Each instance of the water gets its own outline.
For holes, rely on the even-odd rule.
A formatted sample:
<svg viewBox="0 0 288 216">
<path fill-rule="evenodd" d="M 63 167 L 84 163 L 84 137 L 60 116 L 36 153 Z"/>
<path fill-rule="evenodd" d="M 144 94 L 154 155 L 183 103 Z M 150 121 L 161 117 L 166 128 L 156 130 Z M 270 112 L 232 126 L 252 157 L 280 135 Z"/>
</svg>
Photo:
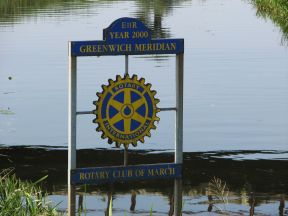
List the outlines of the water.
<svg viewBox="0 0 288 216">
<path fill-rule="evenodd" d="M 160 216 L 165 215 L 169 215 L 167 210 L 171 209 L 171 197 L 167 194 L 162 194 L 152 193 L 151 192 L 142 190 L 143 191 L 131 191 L 131 194 L 121 194 L 113 195 L 113 215 L 121 216 L 126 215 L 139 215 L 143 216 L 150 215 L 150 211 L 154 215 Z M 184 194 L 183 198 L 184 202 L 183 211 L 182 215 L 226 215 L 249 215 L 251 207 L 245 194 L 234 194 L 230 197 L 229 204 L 218 203 L 213 206 L 211 212 L 208 212 L 209 204 L 207 197 L 203 191 L 196 191 L 202 188 L 191 188 L 191 190 Z M 85 207 L 83 203 L 83 211 L 82 215 L 104 215 L 107 210 L 109 195 L 99 192 L 87 194 L 82 198 L 85 200 Z M 277 195 L 272 197 L 267 197 L 267 195 L 260 195 L 257 199 L 257 206 L 255 206 L 254 215 L 268 216 L 269 215 L 278 215 L 279 200 L 281 196 Z M 132 193 L 136 193 L 136 205 L 134 211 L 130 211 Z M 64 213 L 67 203 L 63 202 L 60 204 L 60 208 Z M 59 202 L 61 201 L 61 196 L 55 194 L 52 198 Z M 77 200 L 79 200 L 79 196 L 77 196 Z"/>
<path fill-rule="evenodd" d="M 288 52 L 287 45 L 283 44 L 283 32 L 272 20 L 257 15 L 257 9 L 247 0 L 229 0 L 207 1 L 202 0 L 154 1 L 82 1 L 44 0 L 40 1 L 22 1 L 19 5 L 13 1 L 3 1 L 0 5 L 0 144 L 9 146 L 28 145 L 35 146 L 40 145 L 67 147 L 68 73 L 68 41 L 87 40 L 102 40 L 102 30 L 119 17 L 136 17 L 145 22 L 153 31 L 154 37 L 185 38 L 184 127 L 184 151 L 189 152 L 251 150 L 257 152 L 220 156 L 237 161 L 275 158 L 281 160 L 287 160 L 288 127 Z M 115 79 L 117 74 L 124 74 L 124 56 L 116 57 L 95 57 L 79 58 L 78 67 L 78 111 L 88 111 L 96 109 L 92 102 L 97 99 L 96 92 L 101 91 L 101 84 L 107 85 L 109 77 Z M 165 55 L 163 56 L 141 56 L 129 57 L 129 66 L 130 74 L 136 73 L 152 84 L 152 89 L 157 91 L 156 97 L 160 99 L 159 107 L 168 107 L 175 106 L 175 56 Z M 174 148 L 174 112 L 162 112 L 158 115 L 161 119 L 151 138 L 145 138 L 145 144 L 139 143 L 137 149 L 170 150 Z M 155 215 L 166 215 L 169 210 L 169 198 L 162 190 L 145 191 L 148 185 L 137 194 L 136 215 L 148 215 L 152 206 Z M 111 148 L 107 141 L 101 139 L 101 134 L 95 131 L 96 125 L 92 123 L 93 115 L 78 116 L 77 148 Z M 206 193 L 196 185 L 184 192 L 184 214 L 206 215 L 208 206 Z M 257 194 L 258 200 L 256 211 L 257 215 L 269 215 L 278 214 L 280 194 L 271 194 Z M 99 191 L 96 195 L 86 194 L 87 207 L 92 216 L 96 211 L 103 215 L 107 204 L 106 193 Z M 129 210 L 130 190 L 115 194 L 115 215 L 134 215 Z M 226 207 L 229 214 L 238 213 L 248 214 L 250 207 L 248 203 L 241 203 L 240 193 L 229 196 L 230 203 Z M 56 202 L 63 201 L 59 208 L 65 211 L 67 205 L 65 191 L 55 191 L 51 197 Z"/>
<path fill-rule="evenodd" d="M 281 31 L 270 21 L 256 16 L 256 10 L 249 2 L 237 0 L 229 1 L 222 0 L 210 2 L 197 0 L 199 1 L 177 1 L 170 3 L 160 3 L 155 8 L 153 4 L 139 1 L 84 1 L 44 3 L 40 6 L 18 8 L 18 12 L 7 14 L 10 16 L 1 16 L 0 25 L 1 36 L 0 47 L 0 110 L 0 143 L 8 145 L 40 145 L 63 146 L 67 145 L 67 70 L 68 66 L 67 45 L 68 40 L 102 40 L 102 29 L 108 27 L 111 22 L 120 17 L 127 16 L 142 18 L 155 32 L 157 37 L 185 38 L 185 50 L 184 151 L 259 149 L 285 150 L 288 140 L 288 52 L 286 46 L 281 45 Z M 80 58 L 78 66 L 78 111 L 94 110 L 93 100 L 97 100 L 96 92 L 101 91 L 100 84 L 108 84 L 108 79 L 124 73 L 124 57 Z M 175 106 L 175 94 L 174 77 L 175 63 L 174 56 L 157 57 L 153 56 L 130 57 L 129 68 L 131 74 L 135 73 L 152 83 L 152 89 L 158 90 L 157 97 L 161 100 L 159 107 Z M 156 131 L 152 131 L 152 138 L 146 138 L 146 143 L 137 145 L 141 149 L 174 149 L 174 112 L 159 113 L 161 119 Z M 100 137 L 100 133 L 95 132 L 96 125 L 91 123 L 94 116 L 78 116 L 78 148 L 109 147 Z"/>
</svg>

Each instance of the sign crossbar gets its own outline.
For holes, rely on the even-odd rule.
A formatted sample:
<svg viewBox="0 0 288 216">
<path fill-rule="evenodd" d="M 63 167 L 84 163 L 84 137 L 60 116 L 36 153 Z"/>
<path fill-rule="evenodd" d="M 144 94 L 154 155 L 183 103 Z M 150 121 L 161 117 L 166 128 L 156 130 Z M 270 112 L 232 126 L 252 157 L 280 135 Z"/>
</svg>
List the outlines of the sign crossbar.
<svg viewBox="0 0 288 216">
<path fill-rule="evenodd" d="M 161 112 L 162 111 L 177 111 L 177 108 L 175 107 L 167 107 L 165 108 L 159 108 Z M 93 114 L 93 111 L 77 111 L 76 114 L 78 115 L 82 115 Z"/>
</svg>

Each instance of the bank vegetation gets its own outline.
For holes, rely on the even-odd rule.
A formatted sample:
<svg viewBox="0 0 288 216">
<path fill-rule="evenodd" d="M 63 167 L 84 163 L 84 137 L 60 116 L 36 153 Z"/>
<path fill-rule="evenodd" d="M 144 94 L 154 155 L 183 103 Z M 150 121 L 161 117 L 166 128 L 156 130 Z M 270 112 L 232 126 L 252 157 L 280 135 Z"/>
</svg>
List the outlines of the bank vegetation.
<svg viewBox="0 0 288 216">
<path fill-rule="evenodd" d="M 282 44 L 288 45 L 288 1 L 286 0 L 251 0 L 251 1 L 255 8 L 257 12 L 256 11 L 257 16 L 259 16 L 265 19 L 271 19 L 276 26 L 279 26 L 283 34 L 282 39 Z"/>
<path fill-rule="evenodd" d="M 61 213 L 57 212 L 56 209 L 57 206 L 52 204 L 47 198 L 47 194 L 43 192 L 38 184 L 48 176 L 42 178 L 34 183 L 26 181 L 22 181 L 16 177 L 13 173 L 13 169 L 5 169 L 0 172 L 0 216 L 36 216 L 52 216 L 61 215 Z"/>
</svg>

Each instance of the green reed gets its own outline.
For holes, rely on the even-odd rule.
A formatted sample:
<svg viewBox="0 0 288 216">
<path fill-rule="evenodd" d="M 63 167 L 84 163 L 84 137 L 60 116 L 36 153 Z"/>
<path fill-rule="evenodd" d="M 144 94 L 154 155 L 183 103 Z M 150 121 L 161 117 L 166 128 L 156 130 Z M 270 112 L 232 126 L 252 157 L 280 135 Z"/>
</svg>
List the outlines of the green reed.
<svg viewBox="0 0 288 216">
<path fill-rule="evenodd" d="M 252 5 L 253 4 L 257 11 L 257 16 L 263 17 L 265 19 L 269 18 L 270 19 L 274 22 L 274 24 L 280 27 L 283 34 L 282 40 L 282 44 L 288 44 L 288 1 L 286 0 L 251 0 Z"/>
<path fill-rule="evenodd" d="M 14 174 L 12 174 L 13 169 L 6 169 L 0 172 L 0 216 L 28 216 L 52 216 L 61 215 L 56 210 L 56 206 L 53 207 L 50 201 L 47 200 L 47 194 L 43 193 L 41 189 L 37 184 L 44 180 L 47 176 L 44 177 L 33 183 L 32 182 L 24 181 L 19 180 Z"/>
</svg>

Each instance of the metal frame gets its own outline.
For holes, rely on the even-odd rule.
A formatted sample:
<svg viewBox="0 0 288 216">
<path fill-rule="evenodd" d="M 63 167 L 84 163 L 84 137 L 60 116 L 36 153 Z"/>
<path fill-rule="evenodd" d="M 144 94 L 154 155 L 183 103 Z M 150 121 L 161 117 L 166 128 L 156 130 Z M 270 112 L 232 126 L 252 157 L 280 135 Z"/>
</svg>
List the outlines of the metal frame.
<svg viewBox="0 0 288 216">
<path fill-rule="evenodd" d="M 92 114 L 92 111 L 77 111 L 77 57 L 72 55 L 72 42 L 69 42 L 69 51 L 68 58 L 69 56 L 68 93 L 68 216 L 75 216 L 76 210 L 76 195 L 75 186 L 71 184 L 71 171 L 77 168 L 76 158 L 77 140 L 76 142 L 77 122 L 77 115 Z M 183 164 L 183 89 L 184 61 L 184 55 L 185 54 L 181 53 L 176 55 L 176 107 L 160 108 L 160 111 L 176 111 L 175 134 L 175 155 L 174 162 L 177 164 Z M 182 207 L 182 179 L 176 179 L 174 185 L 174 215 L 181 215 Z M 128 55 L 125 55 L 125 74 L 128 74 Z M 124 165 L 127 165 L 128 162 L 127 157 L 128 152 L 124 149 Z"/>
</svg>

